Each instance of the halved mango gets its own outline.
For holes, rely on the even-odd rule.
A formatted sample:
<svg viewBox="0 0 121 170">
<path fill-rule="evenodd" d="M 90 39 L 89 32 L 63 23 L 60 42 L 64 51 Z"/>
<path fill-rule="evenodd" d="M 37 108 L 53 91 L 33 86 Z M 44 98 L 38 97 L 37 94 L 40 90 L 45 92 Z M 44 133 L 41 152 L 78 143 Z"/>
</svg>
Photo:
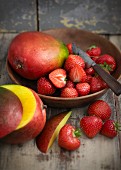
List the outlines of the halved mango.
<svg viewBox="0 0 121 170">
<path fill-rule="evenodd" d="M 12 132 L 0 140 L 3 142 L 11 144 L 21 144 L 26 142 L 36 137 L 42 130 L 45 124 L 46 120 L 46 110 L 43 106 L 43 102 L 42 101 L 36 92 L 29 88 L 19 85 L 3 85 L 5 88 L 10 90 L 16 94 L 19 98 L 22 104 L 23 108 L 23 117 L 18 127 Z"/>
<path fill-rule="evenodd" d="M 29 88 L 19 85 L 11 84 L 7 85 L 3 85 L 1 86 L 11 91 L 17 95 L 20 100 L 22 104 L 23 110 L 23 114 L 22 119 L 20 123 L 17 127 L 16 130 L 21 128 L 23 127 L 30 122 L 34 115 L 36 108 L 36 100 L 32 92 Z"/>
</svg>

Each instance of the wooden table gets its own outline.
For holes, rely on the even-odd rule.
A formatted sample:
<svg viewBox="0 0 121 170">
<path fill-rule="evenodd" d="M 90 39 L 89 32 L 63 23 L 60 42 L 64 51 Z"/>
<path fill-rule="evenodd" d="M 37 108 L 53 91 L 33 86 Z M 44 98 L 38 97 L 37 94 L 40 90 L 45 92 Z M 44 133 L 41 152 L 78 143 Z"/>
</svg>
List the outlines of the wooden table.
<svg viewBox="0 0 121 170">
<path fill-rule="evenodd" d="M 62 149 L 58 146 L 57 139 L 53 145 L 50 149 L 47 154 L 44 154 L 39 151 L 36 146 L 34 140 L 32 140 L 24 144 L 20 145 L 9 145 L 0 143 L 0 170 L 45 170 L 49 169 L 54 170 L 95 170 L 121 170 L 121 132 L 118 136 L 113 139 L 109 139 L 99 134 L 93 139 L 88 139 L 86 136 L 82 135 L 81 140 L 81 146 L 78 150 L 71 152 Z M 76 27 L 93 31 L 94 32 L 99 33 L 105 36 L 121 51 L 121 22 L 120 18 L 115 18 L 115 22 L 111 28 L 111 23 L 108 25 L 110 26 L 105 28 L 103 24 L 98 27 L 98 23 L 96 23 L 95 28 L 91 21 L 80 23 L 78 15 L 76 21 L 76 13 L 74 13 L 74 19 L 70 26 L 69 23 L 69 18 L 71 22 L 72 8 L 72 4 L 66 1 L 66 5 L 68 5 L 67 13 L 65 12 L 66 8 L 62 10 L 61 6 L 64 7 L 64 1 L 48 1 L 38 0 L 35 4 L 35 0 L 18 2 L 15 6 L 16 1 L 7 1 L 1 0 L 1 10 L 6 6 L 7 11 L 9 15 L 5 14 L 5 10 L 0 17 L 0 81 L 0 85 L 12 83 L 7 73 L 5 65 L 8 47 L 11 41 L 15 35 L 22 31 L 27 30 L 43 30 L 49 28 L 49 22 L 51 25 L 51 27 L 74 27 L 74 23 L 76 23 Z M 106 94 L 102 96 L 101 100 L 102 99 L 109 103 L 112 110 L 112 118 L 121 122 L 121 96 L 117 97 L 111 90 L 108 90 Z M 72 108 L 72 116 L 69 121 L 73 125 L 79 126 L 79 120 L 85 113 L 88 106 L 80 108 Z M 60 109 L 47 107 L 47 118 L 48 120 L 51 116 L 61 112 L 66 109 Z M 90 13 L 94 12 L 96 18 L 100 19 L 100 15 L 96 15 L 96 11 L 90 7 Z M 116 1 L 117 5 L 119 2 L 119 6 L 114 7 L 112 12 L 115 12 L 116 9 L 119 10 L 120 2 L 121 1 Z M 53 8 L 59 10 L 61 7 L 61 10 L 57 13 L 56 18 L 53 12 Z M 113 13 L 107 16 L 107 21 L 114 18 Z M 79 12 L 79 9 L 77 9 L 77 3 L 75 2 L 74 10 Z M 80 7 L 86 8 L 86 6 L 81 6 L 82 0 L 78 2 Z M 121 12 L 120 14 L 117 10 L 116 17 L 121 16 Z M 115 5 L 111 0 L 111 1 L 112 6 Z M 106 9 L 106 4 L 102 2 Z M 46 15 L 48 10 L 50 15 Z M 49 20 L 45 17 L 49 16 Z M 57 21 L 60 24 L 56 25 Z M 59 18 L 62 20 L 56 20 Z M 84 15 L 80 16 L 83 18 Z M 47 24 L 45 21 L 46 18 Z M 116 23 L 119 22 L 119 25 Z M 88 1 L 85 2 L 89 3 Z"/>
</svg>

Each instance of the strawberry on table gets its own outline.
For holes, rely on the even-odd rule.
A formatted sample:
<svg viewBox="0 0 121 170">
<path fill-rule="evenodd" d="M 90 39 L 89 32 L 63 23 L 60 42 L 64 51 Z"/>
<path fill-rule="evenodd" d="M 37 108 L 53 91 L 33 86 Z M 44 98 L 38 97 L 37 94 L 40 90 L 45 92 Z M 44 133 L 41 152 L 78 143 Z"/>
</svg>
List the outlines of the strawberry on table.
<svg viewBox="0 0 121 170">
<path fill-rule="evenodd" d="M 54 85 L 49 81 L 50 80 L 45 77 L 40 77 L 42 78 L 38 79 L 37 84 L 37 90 L 39 94 L 46 95 L 51 95 L 55 92 L 56 88 L 55 89 Z"/>
<path fill-rule="evenodd" d="M 101 48 L 99 46 L 93 45 L 89 47 L 86 51 L 86 53 L 90 56 L 100 56 L 101 54 Z"/>
<path fill-rule="evenodd" d="M 84 96 L 89 94 L 90 92 L 90 85 L 89 84 L 85 82 L 86 83 L 78 83 L 76 84 L 76 88 L 80 96 Z"/>
<path fill-rule="evenodd" d="M 102 66 L 106 68 L 104 69 L 106 69 L 110 72 L 113 72 L 115 70 L 116 66 L 116 62 L 114 58 L 110 55 L 108 54 L 103 54 L 105 55 L 101 55 L 96 61 L 97 65 L 98 64 L 104 65 Z"/>
<path fill-rule="evenodd" d="M 80 137 L 81 133 L 80 135 L 80 131 L 78 128 L 76 131 L 75 127 L 69 124 L 65 124 L 67 125 L 64 125 L 61 129 L 59 133 L 58 140 L 58 145 L 63 148 L 67 150 L 71 150 L 69 151 L 75 150 L 79 148 L 81 144 L 80 140 L 77 138 Z"/>
<path fill-rule="evenodd" d="M 116 122 L 113 120 L 110 119 L 106 121 L 103 125 L 101 130 L 101 134 L 110 138 L 115 138 L 113 137 L 117 136 L 117 132 L 120 131 L 121 131 L 121 125 L 120 125 Z"/>
<path fill-rule="evenodd" d="M 78 93 L 76 89 L 77 88 L 69 87 L 64 87 L 61 92 L 60 96 L 66 98 L 73 98 L 78 97 Z"/>
<path fill-rule="evenodd" d="M 70 54 L 66 60 L 64 65 L 64 69 L 67 71 L 68 71 L 74 67 L 77 66 L 82 66 L 80 67 L 85 68 L 85 62 L 82 57 L 81 57 L 77 55 Z"/>
<path fill-rule="evenodd" d="M 55 87 L 59 88 L 63 88 L 66 84 L 66 71 L 64 69 L 60 68 L 56 69 L 53 71 L 49 73 L 49 77 L 50 81 L 54 84 Z"/>
<path fill-rule="evenodd" d="M 96 136 L 100 131 L 102 127 L 103 123 L 100 117 L 94 116 L 84 116 L 80 121 L 80 126 L 83 131 L 86 135 L 87 137 L 92 138 Z"/>
<path fill-rule="evenodd" d="M 111 109 L 108 103 L 103 100 L 97 100 L 95 101 L 89 105 L 87 112 L 89 115 L 94 115 L 99 117 L 104 121 L 105 121 L 110 118 L 111 114 Z"/>
<path fill-rule="evenodd" d="M 77 83 L 80 82 L 85 82 L 87 77 L 86 73 L 83 68 L 79 66 L 76 66 L 71 69 L 70 70 L 68 75 L 70 80 L 73 82 Z"/>
</svg>

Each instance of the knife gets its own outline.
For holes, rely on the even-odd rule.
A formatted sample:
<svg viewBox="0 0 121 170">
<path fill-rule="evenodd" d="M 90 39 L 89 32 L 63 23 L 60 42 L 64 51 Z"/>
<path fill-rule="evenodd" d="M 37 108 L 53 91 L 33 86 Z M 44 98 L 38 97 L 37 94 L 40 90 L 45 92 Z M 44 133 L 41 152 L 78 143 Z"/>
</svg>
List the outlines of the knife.
<svg viewBox="0 0 121 170">
<path fill-rule="evenodd" d="M 113 76 L 108 73 L 102 68 L 101 67 L 101 66 L 95 63 L 86 53 L 87 52 L 85 52 L 78 47 L 77 47 L 75 43 L 72 43 L 72 50 L 74 54 L 81 56 L 84 60 L 87 66 L 88 69 L 91 65 L 94 69 L 101 77 L 107 84 L 110 88 L 117 96 L 121 94 L 121 85 Z"/>
</svg>

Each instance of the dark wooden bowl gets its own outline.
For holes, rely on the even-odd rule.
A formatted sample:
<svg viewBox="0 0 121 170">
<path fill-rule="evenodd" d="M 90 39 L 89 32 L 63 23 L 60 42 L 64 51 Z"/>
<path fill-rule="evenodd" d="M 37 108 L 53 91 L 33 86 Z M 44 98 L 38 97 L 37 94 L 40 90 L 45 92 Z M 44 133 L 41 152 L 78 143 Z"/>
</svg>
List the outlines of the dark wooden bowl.
<svg viewBox="0 0 121 170">
<path fill-rule="evenodd" d="M 58 39 L 62 40 L 65 44 L 73 42 L 75 42 L 77 45 L 78 46 L 85 51 L 88 47 L 94 44 L 101 47 L 102 51 L 102 53 L 106 53 L 111 55 L 115 58 L 117 65 L 117 67 L 113 75 L 118 80 L 121 74 L 121 64 L 120 66 L 121 58 L 121 54 L 117 48 L 109 41 L 101 36 L 87 31 L 75 29 L 65 28 L 61 28 L 63 29 L 55 29 L 43 31 L 49 34 Z M 84 96 L 75 98 L 66 98 L 56 97 L 41 95 L 39 93 L 40 98 L 43 100 L 44 104 L 45 104 L 51 107 L 65 108 L 69 108 L 80 107 L 90 103 L 91 102 L 101 97 L 107 90 L 108 89 L 105 89 L 98 92 Z M 34 81 L 28 80 L 20 76 L 16 73 L 13 70 L 7 60 L 6 64 L 7 66 L 7 70 L 10 77 L 14 83 L 26 86 L 36 91 L 37 91 L 36 86 L 36 81 Z"/>
</svg>

